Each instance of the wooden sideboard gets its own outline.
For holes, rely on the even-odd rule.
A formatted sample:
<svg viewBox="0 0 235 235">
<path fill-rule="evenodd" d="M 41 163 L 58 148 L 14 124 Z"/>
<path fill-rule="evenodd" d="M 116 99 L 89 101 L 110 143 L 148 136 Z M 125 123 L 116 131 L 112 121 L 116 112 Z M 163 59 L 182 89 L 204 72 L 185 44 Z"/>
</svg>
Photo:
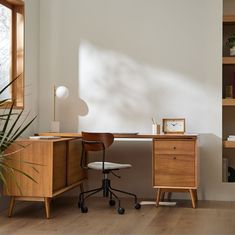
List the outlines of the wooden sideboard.
<svg viewBox="0 0 235 235">
<path fill-rule="evenodd" d="M 153 184 L 154 188 L 157 188 L 157 194 L 156 205 L 159 205 L 159 201 L 164 197 L 165 192 L 189 192 L 191 197 L 192 203 L 192 207 L 195 208 L 197 201 L 198 175 L 199 175 L 198 170 L 199 166 L 197 150 L 197 136 L 186 136 L 182 135 L 181 138 L 174 138 L 174 136 L 168 136 L 168 138 L 159 138 L 157 137 L 153 139 Z"/>
<path fill-rule="evenodd" d="M 4 187 L 4 195 L 11 196 L 8 216 L 11 216 L 13 211 L 15 200 L 32 201 L 45 201 L 46 217 L 50 219 L 50 200 L 54 197 L 82 184 L 82 183 L 86 177 L 85 172 L 80 167 L 81 147 L 80 140 L 72 138 L 59 138 L 57 139 L 38 139 L 34 140 L 26 139 L 17 140 L 16 144 L 12 144 L 8 150 L 8 153 L 13 153 L 10 158 L 13 160 L 8 160 L 7 164 L 26 173 L 32 177 L 37 183 L 36 183 L 19 172 L 15 172 L 15 178 L 8 174 L 5 175 L 8 187 Z"/>
</svg>

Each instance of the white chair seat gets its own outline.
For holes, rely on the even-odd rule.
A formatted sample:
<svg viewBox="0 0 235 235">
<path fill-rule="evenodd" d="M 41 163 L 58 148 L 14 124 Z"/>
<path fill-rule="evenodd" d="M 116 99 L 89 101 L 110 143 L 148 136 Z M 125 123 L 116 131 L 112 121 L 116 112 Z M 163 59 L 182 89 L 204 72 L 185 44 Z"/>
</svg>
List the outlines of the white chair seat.
<svg viewBox="0 0 235 235">
<path fill-rule="evenodd" d="M 108 162 L 104 162 L 104 170 L 111 170 L 120 169 L 129 168 L 133 166 L 130 164 L 123 164 Z M 102 170 L 103 168 L 103 162 L 92 162 L 88 164 L 88 168 L 98 170 Z"/>
</svg>

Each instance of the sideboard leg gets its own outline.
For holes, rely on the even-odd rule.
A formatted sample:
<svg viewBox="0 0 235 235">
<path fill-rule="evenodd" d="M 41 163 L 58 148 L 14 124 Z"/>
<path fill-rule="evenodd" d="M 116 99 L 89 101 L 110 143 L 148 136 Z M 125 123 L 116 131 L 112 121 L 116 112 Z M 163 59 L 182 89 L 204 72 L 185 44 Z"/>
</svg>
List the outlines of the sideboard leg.
<svg viewBox="0 0 235 235">
<path fill-rule="evenodd" d="M 159 206 L 159 204 L 161 197 L 161 190 L 159 187 L 157 190 L 156 204 L 156 206 Z"/>
<path fill-rule="evenodd" d="M 15 197 L 13 196 L 11 196 L 10 201 L 8 213 L 8 217 L 11 217 L 13 212 L 13 210 L 15 203 Z"/>
<path fill-rule="evenodd" d="M 193 189 L 189 189 L 191 199 L 192 203 L 192 207 L 195 208 L 196 208 L 196 197 L 195 190 Z"/>
<path fill-rule="evenodd" d="M 45 206 L 46 218 L 49 219 L 50 217 L 50 198 L 46 197 L 44 198 Z"/>
</svg>

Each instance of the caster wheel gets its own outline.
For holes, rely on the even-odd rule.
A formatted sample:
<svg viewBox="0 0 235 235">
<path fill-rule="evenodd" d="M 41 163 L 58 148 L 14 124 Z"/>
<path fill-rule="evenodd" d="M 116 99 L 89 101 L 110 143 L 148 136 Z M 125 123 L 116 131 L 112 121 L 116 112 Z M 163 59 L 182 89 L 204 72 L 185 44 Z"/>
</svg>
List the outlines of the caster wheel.
<svg viewBox="0 0 235 235">
<path fill-rule="evenodd" d="M 115 200 L 111 199 L 110 201 L 109 199 L 109 204 L 110 206 L 114 206 L 115 204 Z"/>
<path fill-rule="evenodd" d="M 134 209 L 140 209 L 141 207 L 142 206 L 138 203 L 136 203 L 134 207 L 136 208 Z"/>
<path fill-rule="evenodd" d="M 81 205 L 81 207 L 80 208 L 82 213 L 87 213 L 88 212 L 88 208 L 85 206 Z"/>
<path fill-rule="evenodd" d="M 125 213 L 125 209 L 120 207 L 119 207 L 117 211 L 118 211 L 118 214 L 124 214 Z"/>
</svg>

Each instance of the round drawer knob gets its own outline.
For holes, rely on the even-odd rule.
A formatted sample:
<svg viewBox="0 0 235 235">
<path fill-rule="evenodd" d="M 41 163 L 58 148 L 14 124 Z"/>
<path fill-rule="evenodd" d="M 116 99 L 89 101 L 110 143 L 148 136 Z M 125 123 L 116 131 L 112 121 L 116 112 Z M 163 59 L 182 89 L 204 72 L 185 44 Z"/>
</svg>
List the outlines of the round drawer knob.
<svg viewBox="0 0 235 235">
<path fill-rule="evenodd" d="M 173 157 L 174 160 L 176 160 L 176 157 Z"/>
<path fill-rule="evenodd" d="M 175 150 L 176 148 L 174 145 L 173 149 Z"/>
</svg>

